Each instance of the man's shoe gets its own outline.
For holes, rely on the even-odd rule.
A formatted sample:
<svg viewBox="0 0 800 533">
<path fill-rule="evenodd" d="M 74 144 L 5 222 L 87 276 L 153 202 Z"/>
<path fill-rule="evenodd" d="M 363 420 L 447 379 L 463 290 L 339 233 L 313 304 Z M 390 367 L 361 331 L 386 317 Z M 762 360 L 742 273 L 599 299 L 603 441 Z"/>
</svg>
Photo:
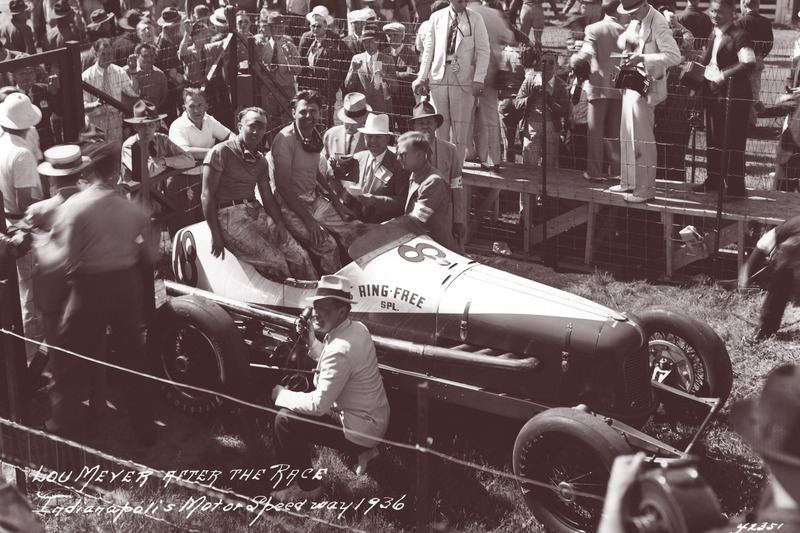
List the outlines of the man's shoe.
<svg viewBox="0 0 800 533">
<path fill-rule="evenodd" d="M 590 176 L 587 172 L 583 172 L 582 176 L 584 180 L 595 182 L 605 181 L 608 178 L 602 177 L 598 177 Z"/>
<path fill-rule="evenodd" d="M 379 451 L 377 447 L 374 447 L 363 452 L 358 455 L 355 470 L 356 475 L 360 476 L 366 474 L 368 463 L 379 456 Z"/>
<path fill-rule="evenodd" d="M 488 165 L 481 163 L 480 166 L 481 170 L 488 172 L 492 172 L 496 173 L 500 170 L 500 166 L 496 164 L 494 165 Z"/>
<path fill-rule="evenodd" d="M 625 188 L 621 185 L 614 185 L 608 189 L 609 191 L 617 193 L 629 193 L 633 191 L 633 189 Z"/>
<path fill-rule="evenodd" d="M 631 203 L 644 203 L 654 199 L 655 198 L 648 198 L 637 196 L 633 194 L 625 194 L 624 199 L 626 202 Z"/>
<path fill-rule="evenodd" d="M 302 489 L 297 483 L 293 483 L 284 489 L 273 491 L 270 495 L 271 497 L 280 502 L 293 502 L 307 499 L 313 501 L 319 498 L 322 493 L 322 489 L 319 485 L 315 488 L 307 491 Z"/>
</svg>

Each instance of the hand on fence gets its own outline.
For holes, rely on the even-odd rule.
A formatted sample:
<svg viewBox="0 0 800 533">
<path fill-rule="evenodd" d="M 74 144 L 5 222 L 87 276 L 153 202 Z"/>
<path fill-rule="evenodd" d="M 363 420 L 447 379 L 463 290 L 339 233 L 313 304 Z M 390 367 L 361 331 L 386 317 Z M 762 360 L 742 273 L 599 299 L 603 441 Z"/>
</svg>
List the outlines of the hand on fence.
<svg viewBox="0 0 800 533">
<path fill-rule="evenodd" d="M 479 82 L 473 82 L 473 94 L 475 97 L 479 97 L 483 94 L 484 84 Z"/>
</svg>

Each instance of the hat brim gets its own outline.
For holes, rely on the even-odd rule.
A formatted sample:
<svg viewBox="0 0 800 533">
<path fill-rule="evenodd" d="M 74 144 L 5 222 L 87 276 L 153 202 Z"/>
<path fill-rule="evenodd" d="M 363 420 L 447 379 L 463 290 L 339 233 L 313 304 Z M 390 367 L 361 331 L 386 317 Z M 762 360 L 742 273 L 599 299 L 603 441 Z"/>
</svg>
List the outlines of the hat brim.
<svg viewBox="0 0 800 533">
<path fill-rule="evenodd" d="M 629 8 L 624 8 L 621 2 L 616 11 L 621 14 L 630 14 L 636 11 L 642 7 L 642 5 L 646 3 L 646 0 L 640 0 L 636 5 Z"/>
<path fill-rule="evenodd" d="M 108 13 L 104 19 L 100 21 L 90 23 L 86 25 L 86 29 L 93 30 L 98 28 L 103 24 L 113 19 L 114 17 L 113 13 Z"/>
<path fill-rule="evenodd" d="M 390 132 L 383 131 L 369 130 L 365 128 L 358 128 L 358 130 L 357 131 L 363 134 L 376 135 L 382 135 L 393 136 L 394 134 L 393 132 L 389 131 Z"/>
<path fill-rule="evenodd" d="M 161 17 L 156 21 L 157 25 L 162 26 L 160 27 L 173 26 L 179 24 L 185 20 L 185 15 L 181 12 L 179 19 L 174 22 L 168 22 L 163 19 L 163 17 Z"/>
<path fill-rule="evenodd" d="M 7 114 L 0 112 L 0 126 L 11 129 L 20 130 L 26 130 L 37 125 L 41 121 L 42 115 L 41 110 L 34 105 L 33 108 L 36 119 L 34 122 L 28 123 L 13 122 Z"/>
<path fill-rule="evenodd" d="M 128 23 L 127 19 L 121 19 L 117 21 L 117 25 L 122 29 L 129 31 L 135 31 L 136 27 Z"/>
<path fill-rule="evenodd" d="M 372 112 L 372 107 L 368 104 L 366 104 L 366 110 L 362 116 L 363 118 L 360 117 L 357 119 L 347 116 L 344 108 L 340 108 L 336 115 L 340 121 L 346 124 L 364 124 L 369 113 Z"/>
<path fill-rule="evenodd" d="M 408 121 L 409 124 L 413 124 L 414 121 L 426 118 L 432 117 L 436 119 L 437 124 L 437 128 L 441 127 L 444 121 L 443 115 L 437 113 L 435 114 L 427 114 L 409 118 Z"/>
<path fill-rule="evenodd" d="M 345 303 L 352 304 L 355 302 L 351 299 L 348 299 L 340 296 L 330 295 L 324 295 L 320 296 L 313 296 L 307 297 L 307 300 L 310 304 L 319 300 L 328 299 L 337 300 Z"/>
<path fill-rule="evenodd" d="M 159 114 L 157 118 L 155 117 L 137 117 L 125 118 L 124 122 L 131 124 L 140 124 L 160 121 L 167 117 L 167 114 Z"/>
<path fill-rule="evenodd" d="M 227 20 L 221 20 L 216 17 L 217 16 L 212 15 L 209 19 L 212 25 L 223 28 L 227 28 L 229 24 Z"/>
<path fill-rule="evenodd" d="M 66 12 L 62 14 L 59 14 L 53 11 L 52 10 L 49 16 L 50 16 L 50 20 L 54 20 L 61 19 L 67 17 L 70 13 L 71 12 Z"/>
<path fill-rule="evenodd" d="M 326 16 L 321 15 L 313 13 L 308 13 L 306 16 L 306 20 L 310 23 L 314 21 L 314 19 L 318 16 L 324 19 L 326 23 L 327 26 L 331 26 L 334 20 L 330 15 Z"/>
<path fill-rule="evenodd" d="M 26 4 L 24 8 L 20 10 L 13 10 L 9 9 L 9 14 L 12 15 L 21 14 L 26 12 L 31 11 L 30 7 Z"/>
<path fill-rule="evenodd" d="M 788 454 L 784 452 L 773 449 L 756 430 L 754 406 L 756 405 L 756 400 L 752 399 L 747 399 L 735 403 L 731 408 L 729 418 L 732 426 L 755 451 L 768 462 L 781 468 L 790 467 L 800 470 L 800 456 Z"/>
<path fill-rule="evenodd" d="M 53 177 L 73 175 L 79 173 L 91 164 L 91 159 L 86 156 L 81 156 L 81 162 L 78 166 L 65 169 L 55 168 L 49 161 L 44 161 L 37 166 L 38 173 L 44 175 Z"/>
</svg>

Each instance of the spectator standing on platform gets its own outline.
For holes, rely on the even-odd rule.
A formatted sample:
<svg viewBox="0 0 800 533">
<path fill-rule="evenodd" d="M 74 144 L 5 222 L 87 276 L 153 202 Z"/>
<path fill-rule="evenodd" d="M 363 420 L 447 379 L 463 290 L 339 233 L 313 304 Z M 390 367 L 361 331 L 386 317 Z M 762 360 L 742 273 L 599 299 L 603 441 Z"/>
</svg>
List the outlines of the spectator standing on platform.
<svg viewBox="0 0 800 533">
<path fill-rule="evenodd" d="M 389 128 L 390 120 L 388 115 L 370 114 L 364 126 L 358 131 L 364 135 L 367 149 L 356 153 L 353 158 L 357 166 L 352 175 L 354 182 L 334 174 L 335 179 L 331 180 L 332 187 L 344 204 L 363 222 L 380 223 L 402 215 L 408 194 L 409 172 L 405 171 L 394 152 L 387 148 L 394 135 Z"/>
<path fill-rule="evenodd" d="M 126 73 L 132 79 L 136 79 L 138 83 L 141 98 L 150 102 L 160 108 L 164 102 L 167 96 L 167 77 L 161 70 L 154 66 L 156 59 L 156 48 L 149 44 L 145 43 L 136 46 L 135 51 L 135 59 L 131 59 L 124 69 Z"/>
<path fill-rule="evenodd" d="M 111 41 L 107 39 L 100 39 L 93 44 L 96 57 L 96 63 L 84 71 L 82 75 L 82 80 L 116 99 L 121 100 L 123 94 L 135 98 L 140 97 L 137 79 L 131 79 L 125 72 L 123 68 L 113 64 L 114 50 Z M 102 102 L 95 96 L 84 91 L 84 107 L 91 123 L 106 133 L 106 140 L 115 142 L 119 146 L 123 142 L 122 119 L 122 112 L 110 105 Z"/>
<path fill-rule="evenodd" d="M 602 5 L 604 13 L 604 19 L 586 27 L 583 48 L 571 57 L 570 64 L 573 69 L 589 67 L 590 73 L 583 87 L 587 94 L 588 104 L 588 147 L 587 170 L 583 175 L 584 179 L 592 180 L 618 176 L 620 172 L 620 144 L 619 139 L 622 95 L 620 90 L 613 87 L 611 79 L 615 66 L 619 64 L 619 59 L 612 59 L 610 55 L 623 52 L 618 43 L 619 36 L 625 31 L 623 24 L 625 16 L 617 12 L 621 0 L 605 0 Z"/>
<path fill-rule="evenodd" d="M 795 216 L 769 231 L 760 239 L 740 271 L 739 280 L 739 288 L 743 289 L 749 286 L 751 279 L 764 262 L 770 267 L 771 273 L 766 295 L 763 300 L 758 325 L 752 335 L 745 339 L 749 342 L 759 342 L 772 336 L 779 330 L 785 307 L 796 291 L 797 272 L 800 267 L 800 216 Z"/>
<path fill-rule="evenodd" d="M 294 122 L 280 131 L 275 137 L 272 148 L 268 156 L 270 177 L 278 192 L 282 215 L 289 231 L 317 262 L 321 273 L 328 274 L 336 272 L 341 265 L 337 240 L 346 250 L 357 236 L 360 225 L 353 220 L 352 213 L 346 212 L 329 188 L 321 169 L 320 153 L 323 145 L 321 136 L 315 129 L 322 105 L 322 96 L 313 91 L 299 91 L 293 100 L 293 112 Z"/>
<path fill-rule="evenodd" d="M 360 93 L 349 93 L 344 96 L 342 108 L 338 111 L 337 115 L 342 124 L 327 129 L 323 135 L 322 157 L 327 160 L 333 157 L 344 155 L 352 155 L 367 148 L 358 128 L 364 125 L 368 115 L 373 110 L 366 102 L 366 97 Z"/>
<path fill-rule="evenodd" d="M 708 15 L 699 6 L 700 0 L 687 0 L 687 4 L 685 8 L 677 17 L 679 23 L 691 32 L 694 38 L 694 49 L 697 54 L 704 49 L 713 30 L 713 25 Z"/>
<path fill-rule="evenodd" d="M 375 113 L 392 113 L 392 94 L 396 88 L 396 75 L 393 57 L 378 50 L 378 35 L 375 29 L 369 27 L 362 32 L 361 41 L 365 52 L 353 55 L 344 84 L 345 89 L 349 92 L 358 92 L 365 95 L 367 103 Z"/>
<path fill-rule="evenodd" d="M 0 137 L 0 191 L 3 199 L 5 216 L 9 227 L 18 224 L 31 204 L 44 198 L 41 181 L 36 170 L 37 160 L 26 137 L 27 132 L 41 121 L 42 113 L 23 93 L 11 93 L 0 105 L 0 125 L 3 133 Z M 44 333 L 42 321 L 35 309 L 32 288 L 34 265 L 32 253 L 28 253 L 17 260 L 17 271 L 24 333 L 26 337 L 41 341 Z M 38 350 L 38 344 L 26 343 L 27 360 L 31 360 Z"/>
<path fill-rule="evenodd" d="M 297 393 L 277 384 L 272 391 L 272 398 L 279 410 L 274 422 L 277 461 L 306 472 L 312 467 L 310 444 L 317 444 L 337 449 L 356 456 L 356 475 L 365 474 L 370 460 L 378 456 L 377 442 L 385 433 L 389 423 L 390 408 L 380 373 L 374 345 L 369 330 L 361 323 L 349 318 L 352 301 L 351 284 L 347 278 L 336 275 L 322 276 L 314 296 L 309 298 L 314 307 L 314 323 L 309 323 L 307 333 L 308 356 L 317 362 L 314 378 L 314 391 Z M 279 501 L 291 501 L 318 498 L 322 492 L 318 480 L 298 477 L 297 481 L 272 493 L 271 497 Z M 324 333 L 324 342 L 318 342 L 315 332 Z"/>
<path fill-rule="evenodd" d="M 348 51 L 348 53 L 351 57 L 364 52 L 364 49 L 361 40 L 362 33 L 367 23 L 369 15 L 366 10 L 360 9 L 351 11 L 347 14 L 348 26 L 348 34 L 342 39 Z"/>
<path fill-rule="evenodd" d="M 283 16 L 278 13 L 274 12 L 269 14 L 267 19 L 270 35 L 264 46 L 262 60 L 270 75 L 263 91 L 265 106 L 269 119 L 269 142 L 277 131 L 291 121 L 291 101 L 295 94 L 295 76 L 299 74 L 301 70 L 300 59 L 298 49 L 289 37 L 285 35 L 285 26 Z"/>
<path fill-rule="evenodd" d="M 92 12 L 86 25 L 87 35 L 90 42 L 93 42 L 101 38 L 109 38 L 114 42 L 116 37 L 115 33 L 115 22 L 113 13 L 108 13 L 103 9 L 97 9 Z"/>
<path fill-rule="evenodd" d="M 490 58 L 488 34 L 482 17 L 466 7 L 466 0 L 451 0 L 450 7 L 433 13 L 430 18 L 431 24 L 426 37 L 420 64 L 420 71 L 412 86 L 418 95 L 429 91 L 435 107 L 444 117 L 444 126 L 437 131 L 440 138 L 452 141 L 457 147 L 460 160 L 464 160 L 475 109 L 475 100 L 482 95 Z"/>
<path fill-rule="evenodd" d="M 773 39 L 772 22 L 758 12 L 760 0 L 741 0 L 740 7 L 742 16 L 736 20 L 735 25 L 747 33 L 752 43 L 756 61 L 755 67 L 749 74 L 751 86 L 753 104 L 749 113 L 749 126 L 756 127 L 758 110 L 763 109 L 765 105 L 760 101 L 761 77 L 764 70 L 764 59 L 771 52 L 773 45 Z"/>
<path fill-rule="evenodd" d="M 6 48 L 17 51 L 29 54 L 36 54 L 37 51 L 34 40 L 33 30 L 28 26 L 27 21 L 30 17 L 30 9 L 25 0 L 11 0 L 8 5 L 8 11 L 11 17 L 0 26 L 0 37 Z"/>
<path fill-rule="evenodd" d="M 211 42 L 215 31 L 203 22 L 185 23 L 185 33 L 179 48 L 179 56 L 183 64 L 186 77 L 186 85 L 193 87 L 204 87 L 207 82 L 207 75 L 217 56 L 223 52 L 222 41 Z"/>
<path fill-rule="evenodd" d="M 42 46 L 43 51 L 47 51 L 65 47 L 67 41 L 80 41 L 78 33 L 73 28 L 73 22 L 75 14 L 67 0 L 60 0 L 54 4 L 50 17 L 52 26 L 47 30 L 45 40 Z"/>
<path fill-rule="evenodd" d="M 383 30 L 387 36 L 389 44 L 385 51 L 393 59 L 397 80 L 397 87 L 392 99 L 392 105 L 394 113 L 394 130 L 401 133 L 407 130 L 407 121 L 416 102 L 411 85 L 416 78 L 419 67 L 419 59 L 417 53 L 405 41 L 405 26 L 398 22 L 393 22 L 383 26 Z"/>
<path fill-rule="evenodd" d="M 746 32 L 733 24 L 734 9 L 733 0 L 713 0 L 709 12 L 715 28 L 701 61 L 706 66 L 702 92 L 706 111 L 707 166 L 708 172 L 705 182 L 692 188 L 698 192 L 715 191 L 726 185 L 729 198 L 746 198 L 745 179 L 745 153 L 750 107 L 752 103 L 752 91 L 748 75 L 756 67 L 756 61 L 752 43 Z M 731 98 L 729 112 L 726 120 L 726 102 L 729 91 Z M 723 177 L 723 156 L 727 159 Z"/>
<path fill-rule="evenodd" d="M 142 14 L 138 10 L 128 9 L 117 22 L 118 31 L 119 35 L 114 42 L 114 47 L 116 51 L 116 63 L 122 65 L 127 64 L 127 59 L 131 54 L 135 53 L 136 46 L 139 44 L 136 32 L 136 26 L 141 22 Z"/>
<path fill-rule="evenodd" d="M 449 188 L 437 169 L 431 163 L 431 148 L 426 136 L 418 131 L 409 131 L 401 136 L 398 141 L 398 157 L 406 171 L 410 172 L 411 176 L 404 213 L 424 227 L 432 239 L 447 249 L 454 250 L 456 244 L 453 238 L 452 227 L 452 207 Z"/>
<path fill-rule="evenodd" d="M 306 252 L 288 233 L 270 186 L 267 160 L 260 151 L 267 125 L 266 113 L 262 109 L 253 107 L 240 112 L 238 118 L 238 136 L 218 144 L 209 151 L 204 161 L 203 172 L 202 200 L 203 212 L 212 234 L 212 254 L 216 257 L 224 257 L 225 248 L 240 260 L 252 265 L 262 276 L 281 281 L 289 277 L 300 279 L 318 279 Z M 255 187 L 260 193 L 261 204 L 255 198 Z"/>
<path fill-rule="evenodd" d="M 183 93 L 184 101 L 184 113 L 175 120 L 169 127 L 169 137 L 171 141 L 188 153 L 196 160 L 203 161 L 208 153 L 218 142 L 235 139 L 236 135 L 212 116 L 207 113 L 208 105 L 205 93 L 197 88 L 186 88 Z M 200 198 L 202 175 L 202 166 L 198 166 L 186 170 L 185 174 L 188 206 L 184 226 L 202 220 L 202 210 L 200 202 Z"/>
<path fill-rule="evenodd" d="M 622 0 L 618 12 L 630 15 L 630 22 L 627 29 L 619 38 L 620 47 L 630 53 L 624 61 L 624 66 L 633 67 L 641 74 L 653 79 L 645 96 L 632 89 L 623 89 L 621 127 L 621 167 L 620 184 L 611 187 L 611 192 L 625 192 L 625 202 L 641 203 L 655 198 L 657 152 L 654 133 L 655 107 L 667 98 L 666 68 L 679 64 L 681 58 L 680 51 L 669 27 L 662 14 L 648 4 L 646 0 Z"/>
<path fill-rule="evenodd" d="M 452 218 L 451 222 L 452 240 L 454 244 L 453 251 L 462 251 L 467 232 L 467 202 L 462 180 L 463 160 L 460 156 L 455 145 L 436 136 L 437 129 L 441 127 L 445 120 L 428 100 L 423 100 L 413 108 L 412 117 L 409 121 L 409 129 L 423 134 L 427 140 L 431 151 L 430 162 L 447 185 L 450 191 Z"/>
<path fill-rule="evenodd" d="M 139 43 L 146 43 L 151 44 L 156 47 L 158 43 L 158 34 L 155 26 L 151 18 L 149 16 L 144 18 L 137 24 L 136 29 Z"/>
<path fill-rule="evenodd" d="M 56 239 L 65 252 L 69 291 L 58 332 L 58 349 L 51 354 L 53 385 L 50 391 L 52 418 L 45 423 L 49 431 L 72 438 L 82 437 L 89 419 L 81 404 L 88 394 L 95 376 L 95 367 L 71 354 L 76 353 L 101 361 L 105 360 L 106 334 L 108 326 L 112 327 L 116 359 L 121 366 L 137 372 L 147 372 L 143 335 L 145 320 L 142 272 L 142 264 L 152 264 L 158 257 L 158 245 L 152 235 L 149 216 L 135 203 L 125 199 L 115 191 L 110 182 L 116 178 L 115 172 L 100 172 L 95 165 L 90 187 L 70 197 L 61 212 Z M 139 443 L 145 446 L 154 446 L 156 439 L 152 400 L 154 396 L 149 381 L 137 375 L 127 373 L 121 381 L 127 405 L 130 422 Z M 119 160 L 118 150 L 100 157 Z M 114 168 L 114 163 L 102 166 Z"/>
<path fill-rule="evenodd" d="M 475 138 L 476 152 L 481 162 L 481 166 L 487 170 L 498 171 L 502 156 L 500 122 L 498 108 L 497 74 L 502 52 L 506 45 L 514 44 L 514 36 L 504 15 L 498 10 L 478 0 L 471 0 L 468 7 L 483 18 L 486 27 L 490 48 L 490 59 L 483 90 L 478 99 L 475 127 Z"/>
</svg>

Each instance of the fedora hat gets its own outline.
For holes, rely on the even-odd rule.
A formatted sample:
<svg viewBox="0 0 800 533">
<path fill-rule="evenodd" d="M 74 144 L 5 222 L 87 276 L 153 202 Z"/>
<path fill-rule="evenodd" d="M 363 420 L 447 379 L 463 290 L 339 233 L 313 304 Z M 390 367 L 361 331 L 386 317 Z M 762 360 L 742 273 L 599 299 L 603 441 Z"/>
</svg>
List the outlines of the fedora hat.
<svg viewBox="0 0 800 533">
<path fill-rule="evenodd" d="M 441 127 L 444 121 L 443 115 L 437 113 L 433 105 L 429 101 L 423 100 L 414 106 L 411 118 L 407 119 L 410 126 L 415 120 L 432 117 L 436 119 L 437 124 L 437 128 Z"/>
<path fill-rule="evenodd" d="M 363 134 L 380 135 L 393 135 L 389 128 L 389 116 L 385 114 L 376 114 L 370 113 L 367 118 L 364 126 L 358 129 L 359 132 Z"/>
<path fill-rule="evenodd" d="M 114 18 L 114 13 L 108 13 L 102 9 L 96 9 L 91 13 L 90 17 L 90 21 L 85 27 L 90 30 L 94 30 L 98 28 L 103 24 L 108 21 Z"/>
<path fill-rule="evenodd" d="M 280 12 L 270 12 L 266 19 L 268 25 L 275 25 L 284 24 L 284 18 Z"/>
<path fill-rule="evenodd" d="M 64 18 L 68 16 L 72 13 L 72 9 L 68 1 L 64 0 L 60 0 L 54 4 L 50 14 L 50 19 L 59 19 Z"/>
<path fill-rule="evenodd" d="M 209 19 L 212 24 L 216 26 L 221 27 L 227 28 L 229 25 L 225 13 L 225 7 L 220 8 L 216 9 Z"/>
<path fill-rule="evenodd" d="M 373 22 L 366 26 L 362 32 L 360 39 L 362 40 L 369 39 L 378 39 L 378 32 L 376 27 Z"/>
<path fill-rule="evenodd" d="M 768 464 L 780 483 L 796 501 L 800 501 L 800 365 L 782 365 L 770 373 L 758 398 L 744 400 L 732 405 L 730 419 L 734 428 Z"/>
<path fill-rule="evenodd" d="M 45 160 L 37 166 L 37 171 L 41 174 L 47 176 L 64 176 L 76 174 L 84 169 L 91 163 L 91 159 L 86 156 L 82 156 L 80 147 L 77 145 L 57 145 L 46 150 L 43 155 Z"/>
<path fill-rule="evenodd" d="M 29 10 L 28 4 L 23 0 L 11 0 L 8 5 L 10 14 L 14 15 L 23 13 Z"/>
<path fill-rule="evenodd" d="M 617 9 L 618 12 L 622 14 L 629 14 L 634 12 L 647 2 L 644 0 L 621 0 L 619 7 Z"/>
<path fill-rule="evenodd" d="M 7 96 L 5 100 L 0 106 L 0 126 L 12 129 L 21 130 L 25 130 L 38 124 L 41 120 L 42 114 L 39 108 L 32 104 L 28 96 L 22 93 L 12 93 Z"/>
<path fill-rule="evenodd" d="M 333 299 L 349 303 L 354 303 L 350 292 L 351 288 L 351 283 L 347 278 L 337 275 L 324 275 L 319 281 L 314 295 L 307 298 L 308 302 L 314 302 L 323 299 Z"/>
<path fill-rule="evenodd" d="M 120 19 L 118 19 L 117 24 L 120 28 L 129 31 L 135 31 L 137 26 L 142 19 L 142 12 L 136 9 L 130 9 L 125 11 Z"/>
<path fill-rule="evenodd" d="M 338 112 L 337 116 L 344 124 L 361 124 L 367 119 L 367 113 L 373 110 L 366 102 L 366 97 L 362 93 L 354 92 L 344 96 L 343 101 L 343 106 Z"/>
<path fill-rule="evenodd" d="M 162 120 L 168 115 L 166 114 L 159 114 L 155 105 L 147 100 L 138 100 L 133 107 L 133 116 L 130 118 L 125 118 L 124 121 L 131 124 L 140 124 L 154 122 Z"/>
<path fill-rule="evenodd" d="M 305 16 L 309 23 L 314 21 L 316 17 L 321 17 L 325 21 L 326 25 L 330 26 L 333 22 L 333 18 L 326 7 L 321 5 L 317 5 Z"/>
<path fill-rule="evenodd" d="M 160 18 L 157 20 L 157 24 L 162 27 L 167 26 L 171 26 L 179 23 L 183 20 L 183 15 L 176 8 L 172 7 L 165 7 L 162 11 Z"/>
</svg>

